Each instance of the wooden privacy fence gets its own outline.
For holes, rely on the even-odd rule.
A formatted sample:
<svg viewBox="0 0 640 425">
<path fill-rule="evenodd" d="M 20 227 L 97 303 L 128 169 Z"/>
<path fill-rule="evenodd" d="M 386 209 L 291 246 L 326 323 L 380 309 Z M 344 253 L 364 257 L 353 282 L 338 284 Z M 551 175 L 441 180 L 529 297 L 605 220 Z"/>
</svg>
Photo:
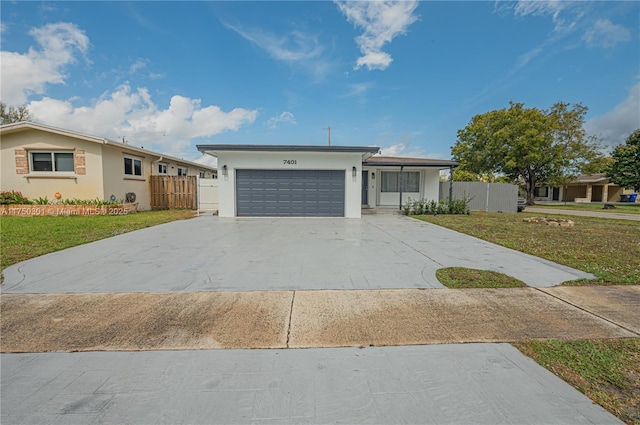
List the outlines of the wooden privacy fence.
<svg viewBox="0 0 640 425">
<path fill-rule="evenodd" d="M 151 210 L 174 209 L 197 209 L 197 176 L 151 176 Z"/>
</svg>

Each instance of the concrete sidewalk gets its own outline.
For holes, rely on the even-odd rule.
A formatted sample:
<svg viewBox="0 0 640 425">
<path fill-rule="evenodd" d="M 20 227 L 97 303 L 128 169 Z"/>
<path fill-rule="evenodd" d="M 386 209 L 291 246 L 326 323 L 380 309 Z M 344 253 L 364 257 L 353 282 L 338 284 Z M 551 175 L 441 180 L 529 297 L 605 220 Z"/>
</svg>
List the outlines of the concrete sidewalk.
<svg viewBox="0 0 640 425">
<path fill-rule="evenodd" d="M 1 421 L 3 425 L 32 423 L 45 424 L 348 424 L 356 423 L 373 424 L 622 424 L 619 420 L 566 383 L 507 344 L 459 344 L 422 346 L 270 350 L 229 350 L 8 354 L 1 355 Z"/>
<path fill-rule="evenodd" d="M 3 353 L 0 357 L 1 424 L 80 424 L 89 423 L 326 424 L 330 423 L 491 424 L 622 424 L 618 419 L 508 344 L 491 343 L 372 347 L 368 344 L 425 344 L 532 338 L 560 338 L 567 339 L 635 337 L 640 336 L 640 287 L 597 287 L 521 288 L 494 290 L 281 291 L 236 293 L 220 292 L 156 294 L 2 294 L 2 350 L 19 347 L 29 351 L 72 350 L 136 350 L 132 352 Z M 205 350 L 201 348 L 234 346 L 273 347 L 266 350 Z M 343 345 L 363 347 L 282 349 L 276 347 L 310 347 Z M 40 340 L 41 347 L 22 345 Z"/>
<path fill-rule="evenodd" d="M 400 345 L 475 342 L 508 342 L 539 338 L 576 339 L 639 337 L 640 333 L 640 286 L 620 286 L 616 287 L 563 287 L 540 290 L 535 288 L 442 290 L 300 291 L 176 293 L 172 294 L 28 294 L 4 294 L 0 297 L 2 314 L 2 352 L 199 349 L 218 348 L 289 348 Z"/>
</svg>

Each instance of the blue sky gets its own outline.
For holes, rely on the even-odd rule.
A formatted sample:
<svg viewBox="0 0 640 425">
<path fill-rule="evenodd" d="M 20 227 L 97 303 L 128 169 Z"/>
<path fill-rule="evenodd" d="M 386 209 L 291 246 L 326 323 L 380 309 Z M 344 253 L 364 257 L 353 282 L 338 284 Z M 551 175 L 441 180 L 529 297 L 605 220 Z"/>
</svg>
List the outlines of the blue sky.
<svg viewBox="0 0 640 425">
<path fill-rule="evenodd" d="M 201 157 L 194 145 L 203 143 L 262 144 L 327 144 L 327 126 L 331 126 L 333 145 L 380 145 L 384 154 L 448 159 L 457 133 L 474 115 L 508 106 L 510 99 L 529 107 L 548 108 L 559 100 L 589 106 L 586 128 L 590 133 L 601 135 L 609 146 L 621 143 L 640 123 L 640 2 L 619 2 L 414 2 L 410 1 L 304 2 L 1 2 L 1 100 L 10 105 L 26 104 L 39 122 L 112 139 L 125 139 L 131 144 L 192 160 L 212 163 L 213 158 Z"/>
</svg>

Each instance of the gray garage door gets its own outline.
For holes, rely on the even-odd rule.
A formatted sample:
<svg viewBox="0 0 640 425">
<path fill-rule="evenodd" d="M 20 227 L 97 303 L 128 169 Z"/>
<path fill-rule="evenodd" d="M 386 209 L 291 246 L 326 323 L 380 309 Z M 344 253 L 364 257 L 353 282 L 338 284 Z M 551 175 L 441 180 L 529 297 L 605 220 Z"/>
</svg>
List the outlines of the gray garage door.
<svg viewBox="0 0 640 425">
<path fill-rule="evenodd" d="M 335 216 L 340 217 L 344 216 L 345 190 L 345 171 L 335 170 L 236 170 L 236 182 L 237 216 Z"/>
</svg>

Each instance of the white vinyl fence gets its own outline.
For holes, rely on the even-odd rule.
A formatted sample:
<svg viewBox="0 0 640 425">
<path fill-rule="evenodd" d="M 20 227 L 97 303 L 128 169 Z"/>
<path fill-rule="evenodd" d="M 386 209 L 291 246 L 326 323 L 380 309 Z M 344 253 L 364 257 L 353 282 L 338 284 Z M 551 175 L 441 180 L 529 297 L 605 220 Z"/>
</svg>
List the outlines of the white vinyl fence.
<svg viewBox="0 0 640 425">
<path fill-rule="evenodd" d="M 198 178 L 198 210 L 205 211 L 218 211 L 219 207 L 218 194 L 218 179 L 212 179 Z"/>
<path fill-rule="evenodd" d="M 472 211 L 502 212 L 517 213 L 518 186 L 510 184 L 475 182 L 453 182 L 453 199 L 471 198 L 469 209 Z M 440 192 L 439 196 L 440 200 L 449 199 L 449 182 L 440 182 Z"/>
</svg>

